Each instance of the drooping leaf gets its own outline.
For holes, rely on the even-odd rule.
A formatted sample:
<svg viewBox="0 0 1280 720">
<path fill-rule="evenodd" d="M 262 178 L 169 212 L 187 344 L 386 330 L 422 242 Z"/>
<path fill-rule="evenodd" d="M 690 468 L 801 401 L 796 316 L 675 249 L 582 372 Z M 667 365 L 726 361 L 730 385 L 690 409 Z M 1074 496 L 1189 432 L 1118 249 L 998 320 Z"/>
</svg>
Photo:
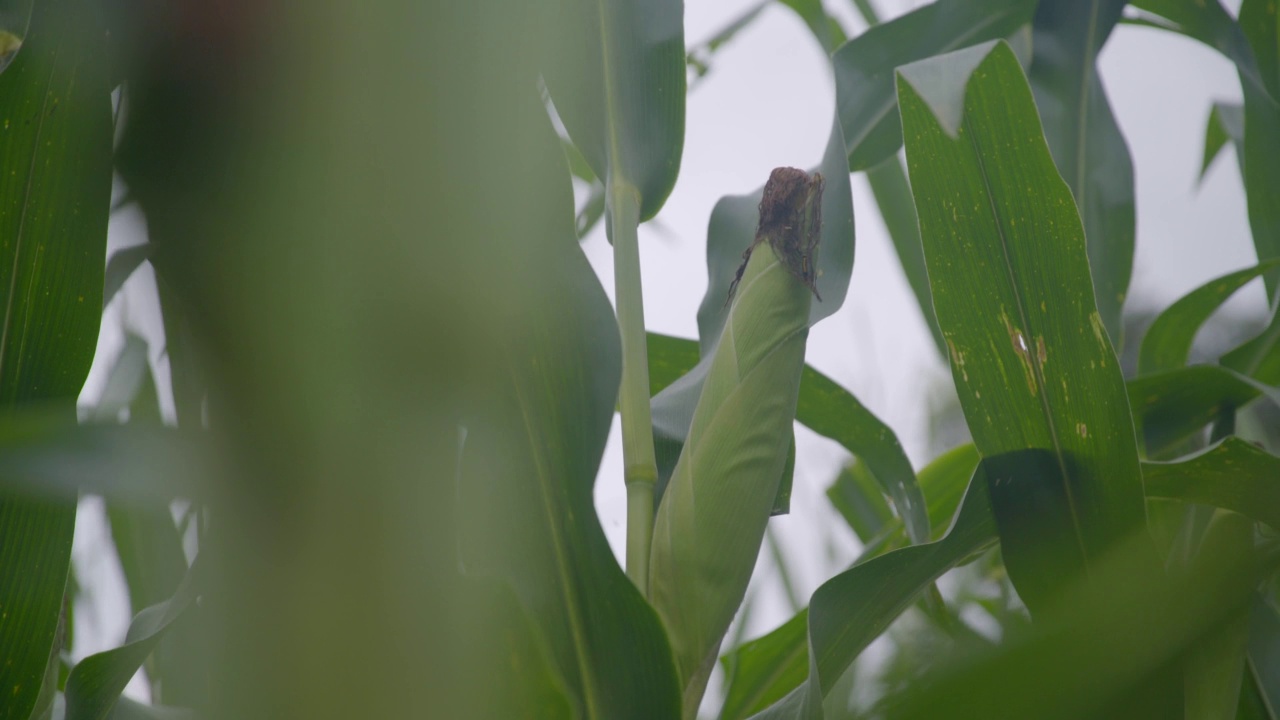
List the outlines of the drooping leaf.
<svg viewBox="0 0 1280 720">
<path fill-rule="evenodd" d="M 574 237 L 567 210 L 542 217 L 546 273 L 524 303 L 523 315 L 505 332 L 505 352 L 493 382 L 499 395 L 493 408 L 467 421 L 459 490 L 462 513 L 460 555 L 468 574 L 495 574 L 507 580 L 551 649 L 551 655 L 581 717 L 635 718 L 678 717 L 680 695 L 669 648 L 658 617 L 617 564 L 595 514 L 592 491 L 613 414 L 622 364 L 617 326 L 607 298 Z M 549 171 L 559 150 L 548 122 L 530 130 L 525 140 L 529 153 L 541 152 Z M 547 178 L 559 208 L 572 206 L 566 171 L 559 181 Z"/>
<path fill-rule="evenodd" d="M 932 543 L 905 547 L 856 565 L 824 583 L 813 595 L 808 613 L 809 674 L 804 682 L 756 717 L 763 719 L 802 718 L 807 720 L 822 717 L 822 701 L 855 658 L 932 583 L 945 572 L 996 540 L 996 528 L 989 504 L 985 476 L 980 470 L 975 475 L 950 529 L 942 539 Z"/>
<path fill-rule="evenodd" d="M 1275 201 L 1280 195 L 1280 165 L 1267 159 L 1280 157 L 1280 18 L 1275 0 L 1244 0 L 1240 9 L 1239 25 L 1257 61 L 1261 87 L 1252 83 L 1244 68 L 1240 69 L 1245 111 L 1243 154 L 1243 171 L 1249 220 L 1257 258 L 1261 262 L 1280 257 L 1280 205 Z M 1264 275 L 1269 299 L 1274 303 L 1280 295 L 1280 270 L 1273 270 Z"/>
<path fill-rule="evenodd" d="M 156 646 L 166 631 L 191 605 L 201 590 L 200 562 L 198 558 L 170 599 L 146 608 L 137 614 L 130 626 L 123 646 L 87 657 L 75 666 L 68 679 L 66 688 L 67 720 L 99 720 L 106 718 L 127 684 Z"/>
<path fill-rule="evenodd" d="M 831 503 L 844 518 L 864 546 L 876 540 L 895 519 L 892 511 L 875 477 L 864 462 L 856 458 L 844 466 L 827 490 L 826 494 Z"/>
<path fill-rule="evenodd" d="M 1084 226 L 1096 306 L 1115 347 L 1122 346 L 1121 310 L 1128 291 L 1134 255 L 1135 223 L 1133 171 L 1127 145 L 1115 119 L 1097 69 L 1097 56 L 1126 5 L 1126 0 L 1041 0 L 1037 6 L 1033 29 L 1034 54 L 1029 75 L 1045 136 L 1060 173 L 1071 189 Z"/>
<path fill-rule="evenodd" d="M 1134 0 L 1130 3 L 1136 8 L 1156 15 L 1168 22 L 1167 28 L 1196 40 L 1216 50 L 1235 63 L 1245 86 L 1251 86 L 1266 93 L 1272 92 L 1264 80 L 1266 69 L 1261 70 L 1263 63 L 1256 56 L 1242 29 L 1243 22 L 1237 24 L 1219 0 Z"/>
<path fill-rule="evenodd" d="M 1193 341 L 1200 327 L 1226 300 L 1251 280 L 1275 267 L 1280 267 L 1280 258 L 1215 278 L 1185 295 L 1161 313 L 1150 325 L 1142 341 L 1138 367 L 1139 374 L 1144 375 L 1177 368 L 1186 364 Z"/>
<path fill-rule="evenodd" d="M 605 185 L 622 185 L 637 196 L 640 220 L 649 219 L 658 212 L 674 185 L 683 148 L 686 79 L 682 4 L 677 0 L 642 2 L 635 0 L 569 0 L 561 4 L 553 35 L 544 40 L 543 76 L 570 138 Z"/>
<path fill-rule="evenodd" d="M 1188 457 L 1169 462 L 1147 462 L 1142 466 L 1148 497 L 1176 499 L 1188 503 L 1197 503 L 1226 509 L 1280 529 L 1280 459 L 1235 436 L 1229 436 L 1212 447 Z"/>
<path fill-rule="evenodd" d="M 953 377 L 974 442 L 984 459 L 1034 449 L 1051 454 L 1058 486 L 1052 500 L 1085 565 L 1146 525 L 1137 446 L 1120 366 L 1094 303 L 1083 229 L 1069 189 L 1057 171 L 1044 139 L 1032 94 L 1015 55 L 1006 43 L 995 42 L 900 68 L 898 83 L 909 169 L 940 327 L 949 344 Z M 1011 492 L 1026 488 L 1028 503 L 1045 496 L 1032 484 L 1014 483 Z M 1022 541 L 1003 532 L 1004 547 Z"/>
<path fill-rule="evenodd" d="M 892 500 L 897 511 L 904 520 L 912 543 L 926 542 L 929 537 L 930 527 L 926 504 L 910 462 L 892 430 L 867 409 L 849 392 L 817 371 L 807 369 L 803 380 L 796 418 L 819 434 L 835 440 L 864 461 Z"/>
<path fill-rule="evenodd" d="M 1167 450 L 1203 428 L 1229 408 L 1238 408 L 1264 394 L 1280 403 L 1280 394 L 1275 389 L 1226 368 L 1212 365 L 1195 365 L 1133 379 L 1127 385 L 1129 399 L 1140 436 L 1144 439 L 1147 458 L 1159 458 Z"/>
<path fill-rule="evenodd" d="M 939 0 L 870 29 L 851 40 L 835 52 L 832 59 L 837 83 L 837 109 L 847 145 L 849 170 L 871 169 L 895 154 L 902 144 L 902 132 L 898 112 L 894 73 L 898 66 L 987 41 L 1011 36 L 1022 26 L 1030 22 L 1037 3 L 1029 0 Z"/>
<path fill-rule="evenodd" d="M 60 403 L 59 413 L 74 422 L 74 405 L 94 355 L 100 320 L 106 233 L 110 199 L 112 134 L 109 96 L 102 66 L 104 49 L 98 7 L 82 0 L 52 0 L 35 4 L 22 44 L 0 77 L 0 163 L 6 170 L 0 193 L 0 283 L 6 289 L 0 343 L 0 407 L 6 415 L 19 405 L 41 400 Z M 67 580 L 75 514 L 75 496 L 61 498 L 20 496 L 7 489 L 0 493 L 0 680 L 0 719 L 27 720 L 40 693 L 56 635 Z M 18 470 L 5 466 L 6 476 Z"/>
<path fill-rule="evenodd" d="M 1243 145 L 1244 139 L 1244 111 L 1242 104 L 1216 102 L 1212 105 L 1206 125 L 1204 151 L 1199 180 L 1202 181 L 1209 168 L 1227 142 L 1231 142 L 1236 151 L 1237 158 L 1242 164 L 1244 157 Z"/>
<path fill-rule="evenodd" d="M 1093 578 L 1073 584 L 1052 610 L 1023 630 L 1005 635 L 999 644 L 958 649 L 948 657 L 936 658 L 932 669 L 884 705 L 884 716 L 893 720 L 985 717 L 1066 720 L 1074 718 L 1183 718 L 1181 660 L 1188 647 L 1246 606 L 1251 594 L 1239 588 L 1259 579 L 1244 562 L 1207 563 L 1185 577 L 1149 572 L 1150 540 L 1143 530 L 1093 566 Z"/>
</svg>

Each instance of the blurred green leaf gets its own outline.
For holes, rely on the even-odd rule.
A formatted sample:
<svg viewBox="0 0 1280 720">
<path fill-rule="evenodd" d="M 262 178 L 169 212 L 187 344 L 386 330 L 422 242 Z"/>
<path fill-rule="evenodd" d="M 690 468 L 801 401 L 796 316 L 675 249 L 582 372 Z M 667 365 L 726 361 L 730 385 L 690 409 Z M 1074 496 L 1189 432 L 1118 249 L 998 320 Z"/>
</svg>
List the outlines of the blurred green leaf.
<svg viewBox="0 0 1280 720">
<path fill-rule="evenodd" d="M 608 299 L 574 237 L 567 214 L 548 214 L 543 220 L 547 264 L 536 293 L 527 298 L 522 316 L 504 333 L 506 349 L 493 382 L 502 395 L 492 411 L 467 422 L 459 493 L 463 517 L 460 557 L 469 574 L 494 574 L 507 579 L 549 644 L 560 674 L 584 717 L 649 718 L 678 716 L 680 695 L 669 648 L 657 615 L 619 568 L 595 514 L 592 491 L 613 414 L 621 367 L 617 326 Z M 549 122 L 530 130 L 525 140 L 530 157 L 547 159 L 540 167 L 550 167 L 558 149 Z M 554 187 L 559 208 L 572 206 L 566 174 Z"/>
<path fill-rule="evenodd" d="M 569 0 L 562 2 L 552 37 L 543 38 L 543 74 L 558 112 L 575 146 L 580 150 L 594 172 L 606 185 L 621 184 L 638 194 L 641 221 L 655 216 L 676 182 L 683 147 L 686 83 L 682 4 L 677 0 Z"/>
<path fill-rule="evenodd" d="M 1034 54 L 1029 75 L 1046 140 L 1061 175 L 1070 187 L 1083 222 L 1096 305 L 1115 347 L 1123 345 L 1121 315 L 1132 272 L 1135 234 L 1133 169 L 1127 145 L 1113 114 L 1097 68 L 1097 56 L 1126 5 L 1126 0 L 1041 0 L 1037 6 L 1033 29 Z"/>
<path fill-rule="evenodd" d="M 1250 376 L 1268 385 L 1280 385 L 1280 315 L 1273 307 L 1271 321 L 1258 335 L 1223 355 L 1220 361 L 1222 365 L 1242 374 Z"/>
<path fill-rule="evenodd" d="M 1233 272 L 1214 279 L 1189 292 L 1166 309 L 1152 322 L 1143 338 L 1138 366 L 1138 374 L 1145 375 L 1177 368 L 1186 364 L 1194 338 L 1202 325 L 1225 301 L 1252 279 L 1280 265 L 1280 257 L 1253 267 Z"/>
<path fill-rule="evenodd" d="M 884 718 L 1036 718 L 1042 720 L 1066 720 L 1070 718 L 1183 718 L 1180 660 L 1187 648 L 1245 607 L 1252 593 L 1244 589 L 1275 568 L 1258 569 L 1233 557 L 1199 564 L 1192 573 L 1170 576 L 1149 570 L 1150 538 L 1141 530 L 1093 566 L 1093 575 L 1087 581 L 1082 578 L 1028 629 L 1011 634 L 995 646 L 960 648 L 950 658 L 939 658 L 935 667 L 887 704 Z"/>
<path fill-rule="evenodd" d="M 708 39 L 690 48 L 686 57 L 686 62 L 699 80 L 710 72 L 712 59 L 717 51 L 732 40 L 740 32 L 752 24 L 774 0 L 761 0 L 725 25 Z"/>
<path fill-rule="evenodd" d="M 1280 404 L 1280 392 L 1261 383 L 1226 368 L 1212 365 L 1194 365 L 1132 379 L 1127 385 L 1129 399 L 1139 434 L 1144 440 L 1147 458 L 1159 458 L 1166 451 L 1205 427 L 1227 409 L 1240 407 L 1264 394 Z"/>
<path fill-rule="evenodd" d="M 1235 436 L 1229 436 L 1210 448 L 1185 458 L 1169 462 L 1144 462 L 1143 473 L 1148 497 L 1176 499 L 1188 503 L 1197 503 L 1230 510 L 1280 529 L 1280 459 Z"/>
<path fill-rule="evenodd" d="M 1228 619 L 1201 639 L 1188 653 L 1184 664 L 1186 717 L 1197 720 L 1234 720 L 1239 705 L 1243 675 L 1245 670 L 1248 635 L 1248 611 L 1243 609 L 1237 615 Z M 1196 561 L 1218 563 L 1229 557 L 1233 561 L 1253 554 L 1253 522 L 1233 512 L 1219 511 L 1212 515 L 1203 537 Z M 1273 468 L 1272 477 L 1280 477 Z"/>
<path fill-rule="evenodd" d="M 905 64 L 990 40 L 1008 37 L 1031 21 L 1036 4 L 1033 0 L 939 0 L 870 29 L 851 40 L 835 52 L 832 59 L 837 83 L 837 108 L 847 147 L 849 169 L 855 171 L 871 168 L 892 156 L 902 146 L 902 132 L 899 120 L 894 79 L 894 70 Z"/>
<path fill-rule="evenodd" d="M 189 608 L 200 591 L 200 562 L 198 557 L 170 599 L 146 608 L 137 614 L 130 625 L 124 644 L 119 647 L 87 657 L 75 666 L 68 679 L 66 688 L 67 720 L 100 720 L 107 717 L 126 685 L 154 649 L 171 624 Z"/>
<path fill-rule="evenodd" d="M 1121 370 L 1094 302 L 1083 229 L 1068 187 L 1057 171 L 1044 139 L 1031 90 L 1009 45 L 999 41 L 904 67 L 897 75 L 910 174 L 939 322 L 949 346 L 953 378 L 976 446 L 985 459 L 1034 449 L 1046 454 L 1058 487 L 1034 483 L 1004 484 L 999 506 L 1048 504 L 1070 535 L 1082 572 L 1111 546 L 1146 525 L 1137 448 Z M 1001 524 L 1003 551 L 1023 542 L 1036 547 L 1037 539 L 1011 536 Z M 1024 588 L 1011 567 L 1015 587 Z"/>
<path fill-rule="evenodd" d="M 697 341 L 649 332 L 647 332 L 647 346 L 649 357 L 649 379 L 651 392 L 656 395 L 699 363 L 699 350 Z"/>
<path fill-rule="evenodd" d="M 939 541 L 902 548 L 859 564 L 828 580 L 812 596 L 808 613 L 809 672 L 806 681 L 756 717 L 763 718 L 821 718 L 823 699 L 860 652 L 885 630 L 920 594 L 945 572 L 996 541 L 996 528 L 989 504 L 985 477 L 979 471 L 974 477 L 948 533 Z"/>
<path fill-rule="evenodd" d="M 1249 219 L 1257 258 L 1261 262 L 1280 257 L 1280 173 L 1280 164 L 1266 159 L 1280 157 L 1280 18 L 1275 0 L 1244 0 L 1240 9 L 1239 25 L 1257 61 L 1262 87 L 1252 83 L 1244 67 L 1240 69 L 1245 111 L 1243 154 L 1243 171 Z M 1280 270 L 1273 270 L 1264 275 L 1269 299 L 1274 303 L 1280 296 Z"/>
<path fill-rule="evenodd" d="M 0 162 L 6 170 L 0 189 L 0 280 L 7 289 L 0 349 L 0 404 L 6 411 L 32 401 L 57 401 L 66 420 L 74 421 L 74 405 L 94 355 L 100 320 L 106 233 L 110 199 L 112 131 L 108 90 L 103 72 L 102 26 L 93 4 L 76 0 L 52 0 L 36 4 L 20 48 L 0 78 Z M 75 498 L 27 498 L 7 490 L 0 494 L 0 631 L 0 687 L 5 688 L 0 718 L 27 720 L 39 696 L 57 632 L 67 580 L 75 515 Z M 12 476 L 18 469 L 5 465 L 5 474 Z"/>
<path fill-rule="evenodd" d="M 807 628 L 807 610 L 802 610 L 773 631 L 761 637 L 743 644 L 721 658 L 726 674 L 726 695 L 719 720 L 742 720 L 766 708 L 803 683 L 808 675 Z"/>
<path fill-rule="evenodd" d="M 1244 113 L 1243 104 L 1216 102 L 1212 105 L 1206 126 L 1203 158 L 1199 178 L 1202 182 L 1209 168 L 1227 142 L 1231 142 L 1236 151 L 1237 158 L 1243 165 L 1244 153 L 1243 149 L 1244 135 Z"/>
</svg>

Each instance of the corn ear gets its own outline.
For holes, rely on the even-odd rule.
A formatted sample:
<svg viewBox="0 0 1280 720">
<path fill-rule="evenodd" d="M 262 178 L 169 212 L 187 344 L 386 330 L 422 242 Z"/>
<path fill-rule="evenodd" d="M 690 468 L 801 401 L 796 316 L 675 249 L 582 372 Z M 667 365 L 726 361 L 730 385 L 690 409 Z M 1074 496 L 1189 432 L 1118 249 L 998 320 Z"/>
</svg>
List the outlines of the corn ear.
<svg viewBox="0 0 1280 720">
<path fill-rule="evenodd" d="M 723 637 L 742 600 L 758 554 L 788 453 L 804 359 L 814 274 L 812 260 L 818 234 L 822 179 L 791 168 L 778 168 L 771 177 L 762 199 L 760 228 L 731 294 L 732 305 L 692 420 L 690 432 L 657 512 L 650 564 L 650 595 L 667 628 L 684 691 L 684 716 L 694 718 Z"/>
</svg>

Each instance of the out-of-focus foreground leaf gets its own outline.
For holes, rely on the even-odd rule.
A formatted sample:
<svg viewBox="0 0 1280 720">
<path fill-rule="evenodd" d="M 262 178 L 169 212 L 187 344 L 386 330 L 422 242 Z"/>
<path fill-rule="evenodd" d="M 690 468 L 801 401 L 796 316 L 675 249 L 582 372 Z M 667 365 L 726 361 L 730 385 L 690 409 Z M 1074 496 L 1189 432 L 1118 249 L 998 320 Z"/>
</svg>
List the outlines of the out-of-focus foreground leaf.
<svg viewBox="0 0 1280 720">
<path fill-rule="evenodd" d="M 832 59 L 837 83 L 837 110 L 847 146 L 850 171 L 868 169 L 892 157 L 903 144 L 894 79 L 894 71 L 902 65 L 983 42 L 1008 37 L 1031 21 L 1036 4 L 1033 0 L 939 0 L 872 28 L 851 40 L 835 52 Z"/>
<path fill-rule="evenodd" d="M 539 56 L 513 37 L 546 38 L 555 19 L 544 7 L 486 0 L 458 5 L 307 5 L 281 22 L 255 4 L 200 10 L 174 28 L 165 14 L 130 87 L 127 178 L 156 235 L 155 263 L 191 320 L 192 344 L 210 380 L 208 421 L 223 458 L 235 467 L 213 487 L 209 608 L 218 630 L 211 717 L 348 718 L 370 716 L 511 717 L 531 711 L 553 717 L 672 717 L 678 710 L 678 690 L 657 617 L 618 568 L 592 510 L 591 489 L 617 394 L 618 347 L 608 302 L 576 244 L 567 166 L 538 91 Z M 465 591 L 470 576 L 510 586 L 512 603 Z M 195 44 L 183 32 L 190 26 L 221 29 Z"/>
<path fill-rule="evenodd" d="M 107 222 L 111 181 L 111 105 L 102 68 L 102 28 L 95 4 L 73 0 L 52 0 L 36 4 L 22 47 L 0 77 L 0 164 L 6 169 L 0 192 L 0 282 L 5 289 L 3 332 L 0 336 L 0 407 L 5 413 L 32 401 L 56 401 L 69 419 L 74 419 L 74 405 L 94 355 L 100 319 Z M 0 686 L 3 690 L 0 718 L 26 720 L 37 699 L 51 656 L 67 581 L 75 513 L 75 497 L 36 497 L 0 491 Z"/>
<path fill-rule="evenodd" d="M 1115 347 L 1122 346 L 1121 310 L 1128 290 L 1134 255 L 1135 223 L 1133 170 L 1127 146 L 1113 115 L 1097 69 L 1097 56 L 1120 17 L 1127 0 L 1040 0 L 1033 25 L 1033 56 L 1029 77 L 1047 142 L 1061 175 L 1072 190 L 1084 227 L 1096 305 Z"/>
<path fill-rule="evenodd" d="M 1068 187 L 1054 165 L 1042 133 L 1031 90 L 1010 47 L 1001 41 L 903 67 L 898 82 L 909 168 L 939 321 L 949 346 L 952 372 L 969 428 L 983 458 L 1008 458 L 1017 466 L 1016 453 L 1042 453 L 1033 464 L 1047 475 L 1018 467 L 989 468 L 1002 483 L 991 488 L 1010 577 L 1034 614 L 1037 599 L 1054 596 L 1054 589 L 1038 580 L 1060 583 L 1081 573 L 1115 543 L 1146 527 L 1137 448 L 1121 370 L 1094 303 L 1083 229 Z M 1051 544 L 1063 564 L 1047 573 L 1034 560 Z M 1034 525 L 1015 522 L 1021 511 L 1036 513 L 1042 521 Z"/>
</svg>

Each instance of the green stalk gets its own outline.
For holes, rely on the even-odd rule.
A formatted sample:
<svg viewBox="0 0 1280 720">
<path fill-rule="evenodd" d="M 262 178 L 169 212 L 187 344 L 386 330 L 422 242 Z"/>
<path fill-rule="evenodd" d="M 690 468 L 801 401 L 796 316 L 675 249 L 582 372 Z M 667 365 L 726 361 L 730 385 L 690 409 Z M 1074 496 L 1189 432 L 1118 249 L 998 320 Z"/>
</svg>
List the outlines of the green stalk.
<svg viewBox="0 0 1280 720">
<path fill-rule="evenodd" d="M 648 595 L 649 558 L 653 529 L 653 500 L 657 471 L 653 439 L 649 387 L 649 376 L 638 245 L 639 195 L 623 182 L 614 179 L 609 182 L 607 194 L 614 250 L 616 302 L 623 356 L 620 407 L 627 502 L 626 572 L 642 593 Z"/>
</svg>

